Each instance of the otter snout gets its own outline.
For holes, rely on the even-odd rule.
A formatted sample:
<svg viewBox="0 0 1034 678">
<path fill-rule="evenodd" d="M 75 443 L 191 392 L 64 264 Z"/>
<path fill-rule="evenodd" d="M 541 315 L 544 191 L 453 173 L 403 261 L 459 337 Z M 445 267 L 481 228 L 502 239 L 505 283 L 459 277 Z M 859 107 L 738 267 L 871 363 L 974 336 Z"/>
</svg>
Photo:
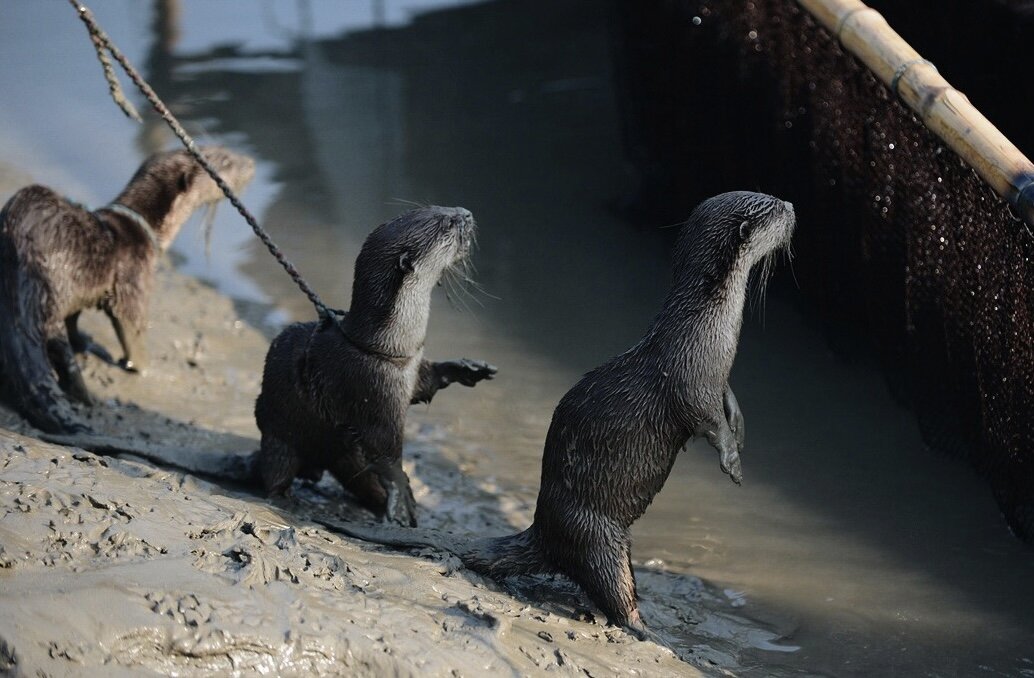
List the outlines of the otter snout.
<svg viewBox="0 0 1034 678">
<path fill-rule="evenodd" d="M 476 223 L 471 212 L 463 207 L 436 207 L 440 219 L 446 224 L 448 229 L 456 234 L 458 247 L 455 252 L 454 262 L 465 259 L 468 255 L 472 244 L 475 238 Z"/>
<path fill-rule="evenodd" d="M 251 157 L 219 146 L 209 146 L 201 149 L 203 156 L 220 174 L 235 192 L 240 192 L 245 188 L 254 176 L 255 168 L 255 162 Z M 216 199 L 223 197 L 220 190 Z"/>
<path fill-rule="evenodd" d="M 796 219 L 794 207 L 792 203 L 788 201 L 783 201 L 782 204 L 784 214 L 783 217 L 785 224 L 785 245 L 788 247 L 794 231 L 796 223 Z"/>
<path fill-rule="evenodd" d="M 437 207 L 435 208 L 439 213 L 440 217 L 448 222 L 449 226 L 464 235 L 468 235 L 475 229 L 475 221 L 471 212 L 463 207 Z"/>
</svg>

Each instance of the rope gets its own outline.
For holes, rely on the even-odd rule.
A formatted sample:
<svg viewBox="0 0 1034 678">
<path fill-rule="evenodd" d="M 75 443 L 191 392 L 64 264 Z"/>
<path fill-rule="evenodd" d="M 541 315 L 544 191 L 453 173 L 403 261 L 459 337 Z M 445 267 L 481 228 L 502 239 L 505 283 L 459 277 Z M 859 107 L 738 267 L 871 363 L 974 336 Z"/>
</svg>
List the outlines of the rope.
<svg viewBox="0 0 1034 678">
<path fill-rule="evenodd" d="M 315 307 L 320 319 L 331 318 L 340 313 L 326 306 L 272 239 L 243 204 L 231 188 L 200 152 L 197 145 L 151 88 L 96 22 L 91 11 L 78 0 L 69 0 L 86 26 L 103 68 L 112 98 L 127 116 L 140 120 L 139 115 L 123 93 L 106 52 L 116 61 L 188 151 L 222 191 L 230 203 L 234 206 L 268 250 Z"/>
</svg>

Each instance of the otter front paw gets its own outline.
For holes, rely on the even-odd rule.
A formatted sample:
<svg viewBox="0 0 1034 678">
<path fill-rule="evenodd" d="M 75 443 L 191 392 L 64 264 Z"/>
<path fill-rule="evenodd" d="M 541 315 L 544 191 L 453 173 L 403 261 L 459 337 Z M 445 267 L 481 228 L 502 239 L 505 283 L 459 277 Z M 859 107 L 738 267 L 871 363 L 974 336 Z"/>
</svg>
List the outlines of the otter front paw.
<svg viewBox="0 0 1034 678">
<path fill-rule="evenodd" d="M 742 474 L 739 450 L 740 446 L 737 439 L 727 421 L 723 418 L 711 426 L 704 427 L 697 435 L 703 435 L 719 454 L 721 467 L 724 472 L 729 475 L 731 480 L 738 485 L 742 483 Z"/>
<path fill-rule="evenodd" d="M 731 388 L 727 387 L 724 397 L 724 411 L 727 421 L 736 441 L 738 451 L 742 453 L 745 440 L 745 424 L 743 415 L 737 400 Z"/>
<path fill-rule="evenodd" d="M 470 388 L 480 381 L 492 379 L 497 372 L 497 368 L 486 362 L 467 359 L 458 360 L 440 363 L 441 374 L 446 384 L 453 383 L 459 383 Z"/>
<path fill-rule="evenodd" d="M 729 475 L 731 480 L 738 485 L 742 484 L 742 471 L 740 457 L 737 450 L 730 448 L 721 452 L 720 457 L 720 462 L 722 470 Z"/>
</svg>

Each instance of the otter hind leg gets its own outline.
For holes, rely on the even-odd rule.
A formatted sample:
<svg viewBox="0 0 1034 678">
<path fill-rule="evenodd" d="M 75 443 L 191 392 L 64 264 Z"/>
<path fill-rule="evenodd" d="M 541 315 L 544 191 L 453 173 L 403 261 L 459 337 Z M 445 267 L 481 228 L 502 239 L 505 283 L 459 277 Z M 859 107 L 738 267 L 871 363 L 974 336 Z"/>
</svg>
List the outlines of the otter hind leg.
<svg viewBox="0 0 1034 678">
<path fill-rule="evenodd" d="M 579 522 L 576 534 L 568 535 L 568 544 L 573 548 L 565 554 L 566 571 L 586 592 L 590 598 L 607 617 L 610 623 L 623 627 L 639 639 L 646 639 L 649 635 L 638 609 L 636 586 L 630 560 L 630 541 L 628 530 L 619 526 L 604 518 L 593 518 Z"/>
<path fill-rule="evenodd" d="M 58 377 L 58 386 L 73 399 L 90 406 L 94 401 L 85 384 L 80 367 L 75 357 L 72 347 L 69 342 L 62 338 L 53 338 L 47 341 L 48 355 Z"/>
<path fill-rule="evenodd" d="M 391 522 L 408 527 L 416 527 L 416 502 L 407 476 L 399 462 L 387 468 L 373 468 L 361 464 L 353 453 L 338 455 L 328 469 L 345 488 L 357 498 L 362 505 Z"/>
<path fill-rule="evenodd" d="M 301 465 L 301 457 L 294 448 L 271 435 L 263 434 L 257 460 L 258 477 L 267 493 L 271 495 L 281 495 L 285 493 L 298 473 Z"/>
<path fill-rule="evenodd" d="M 72 349 L 75 353 L 91 353 L 105 362 L 109 364 L 115 364 L 115 361 L 107 350 L 102 346 L 96 343 L 89 334 L 81 331 L 78 327 L 78 321 L 80 314 L 78 312 L 65 319 L 66 332 Z"/>
</svg>

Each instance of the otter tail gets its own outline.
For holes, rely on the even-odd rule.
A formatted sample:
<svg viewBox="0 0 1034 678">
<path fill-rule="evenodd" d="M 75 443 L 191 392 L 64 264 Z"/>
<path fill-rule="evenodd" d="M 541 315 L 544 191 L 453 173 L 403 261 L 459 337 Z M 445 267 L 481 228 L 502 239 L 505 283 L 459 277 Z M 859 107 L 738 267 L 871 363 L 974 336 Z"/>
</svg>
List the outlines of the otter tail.
<svg viewBox="0 0 1034 678">
<path fill-rule="evenodd" d="M 50 295 L 39 275 L 35 275 L 19 262 L 10 239 L 0 234 L 0 319 L 0 372 L 4 380 L 4 389 L 26 419 L 34 426 L 44 431 L 57 432 L 82 431 L 86 429 L 59 386 L 47 353 L 43 310 L 49 302 Z M 0 226 L 6 225 L 7 207 L 0 214 Z"/>
<path fill-rule="evenodd" d="M 471 570 L 498 580 L 512 575 L 552 573 L 557 570 L 549 562 L 538 541 L 537 531 L 534 525 L 519 533 L 502 537 L 481 539 L 464 543 L 456 540 L 449 535 L 433 531 L 386 525 L 366 525 L 316 518 L 317 522 L 335 531 L 357 539 L 384 545 L 404 548 L 429 547 L 455 555 Z"/>
<path fill-rule="evenodd" d="M 370 525 L 339 521 L 315 516 L 316 522 L 334 531 L 356 539 L 383 545 L 404 548 L 428 547 L 447 552 L 462 558 L 463 546 L 450 535 L 427 529 L 404 528 L 393 525 Z"/>
<path fill-rule="evenodd" d="M 100 454 L 130 454 L 164 466 L 171 466 L 190 473 L 251 485 L 257 483 L 257 451 L 245 454 L 219 452 L 142 444 L 113 437 L 85 433 L 66 435 L 44 433 L 38 437 L 44 441 L 70 447 L 77 447 Z"/>
<path fill-rule="evenodd" d="M 496 579 L 517 575 L 554 573 L 556 569 L 549 561 L 540 544 L 537 530 L 534 524 L 525 530 L 519 533 L 502 537 L 480 539 L 472 543 L 466 552 L 459 557 L 469 569 Z"/>
</svg>

